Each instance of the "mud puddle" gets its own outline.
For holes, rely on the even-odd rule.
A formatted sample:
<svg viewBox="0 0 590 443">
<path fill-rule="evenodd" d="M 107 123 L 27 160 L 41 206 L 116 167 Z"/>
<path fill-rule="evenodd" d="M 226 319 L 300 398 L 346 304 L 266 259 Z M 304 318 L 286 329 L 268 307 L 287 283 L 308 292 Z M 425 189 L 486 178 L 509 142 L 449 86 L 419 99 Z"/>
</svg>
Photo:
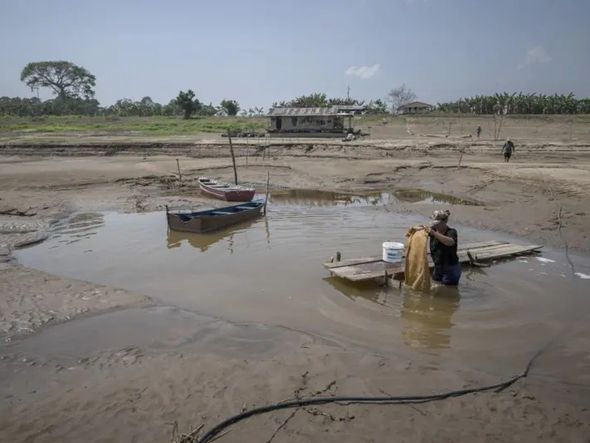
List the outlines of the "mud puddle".
<svg viewBox="0 0 590 443">
<path fill-rule="evenodd" d="M 390 192 L 375 192 L 354 194 L 325 191 L 298 189 L 290 189 L 288 190 L 272 190 L 271 199 L 272 203 L 281 205 L 314 206 L 381 206 L 395 202 L 396 200 Z"/>
<path fill-rule="evenodd" d="M 300 189 L 292 189 L 290 190 L 281 190 L 273 191 L 271 197 L 272 202 L 279 204 L 314 206 L 377 206 L 392 205 L 399 202 L 458 205 L 481 205 L 482 203 L 470 199 L 462 198 L 442 193 L 435 193 L 420 189 L 397 189 L 391 192 L 342 193 L 336 192 Z"/>
<path fill-rule="evenodd" d="M 557 336 L 570 325 L 582 321 L 579 314 L 589 309 L 588 281 L 574 275 L 561 252 L 548 250 L 542 256 L 552 261 L 541 261 L 531 257 L 499 263 L 487 269 L 465 269 L 459 288 L 439 288 L 429 295 L 375 285 L 351 285 L 330 276 L 321 264 L 338 250 L 344 257 L 380 255 L 382 241 L 403 240 L 407 227 L 426 221 L 419 217 L 391 213 L 379 206 L 315 206 L 302 203 L 279 204 L 276 199 L 267 216 L 217 233 L 201 235 L 168 231 L 164 213 L 122 214 L 78 214 L 54 227 L 51 237 L 42 244 L 19 251 L 16 258 L 24 265 L 60 275 L 119 287 L 149 295 L 159 304 L 227 321 L 293 329 L 341 343 L 353 343 L 378 352 L 411 355 L 418 350 L 437 356 L 432 364 L 436 367 L 444 357 L 457 364 L 501 366 L 509 359 L 526 354 Z M 126 322 L 122 312 L 117 335 L 132 344 L 138 331 L 166 322 Z M 456 225 L 462 242 L 495 239 L 516 240 L 496 233 L 478 231 Z M 577 273 L 590 274 L 590 264 L 585 257 L 573 257 Z M 188 337 L 194 335 L 184 320 L 176 326 Z M 133 333 L 124 333 L 133 324 L 138 324 Z M 160 311 L 150 311 L 149 317 L 159 317 Z M 101 322 L 98 316 L 93 321 L 96 329 Z M 86 320 L 82 319 L 77 324 L 84 327 Z"/>
<path fill-rule="evenodd" d="M 432 192 L 420 189 L 398 189 L 393 192 L 393 196 L 400 201 L 412 203 L 448 204 L 453 205 L 464 205 L 477 206 L 482 205 L 482 203 L 474 200 L 453 196 L 448 194 Z"/>
</svg>

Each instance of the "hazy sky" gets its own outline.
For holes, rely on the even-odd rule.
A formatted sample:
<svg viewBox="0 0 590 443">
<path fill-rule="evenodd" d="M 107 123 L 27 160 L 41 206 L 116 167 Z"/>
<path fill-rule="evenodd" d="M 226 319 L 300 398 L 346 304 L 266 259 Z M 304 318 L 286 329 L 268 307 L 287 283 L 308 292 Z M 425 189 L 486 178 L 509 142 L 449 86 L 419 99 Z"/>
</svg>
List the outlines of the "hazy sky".
<svg viewBox="0 0 590 443">
<path fill-rule="evenodd" d="M 97 77 L 96 98 L 104 105 L 110 105 L 120 98 L 140 99 L 147 95 L 165 104 L 182 89 L 193 89 L 201 101 L 217 103 L 224 98 L 236 99 L 244 106 L 268 106 L 274 101 L 318 91 L 325 92 L 330 96 L 345 96 L 348 84 L 353 97 L 365 99 L 385 97 L 388 90 L 405 82 L 422 100 L 433 103 L 471 95 L 507 91 L 575 93 L 579 97 L 590 97 L 590 0 L 209 0 L 141 0 L 0 0 L 0 96 L 32 96 L 31 92 L 19 79 L 21 69 L 30 61 L 67 60 L 85 67 Z"/>
</svg>

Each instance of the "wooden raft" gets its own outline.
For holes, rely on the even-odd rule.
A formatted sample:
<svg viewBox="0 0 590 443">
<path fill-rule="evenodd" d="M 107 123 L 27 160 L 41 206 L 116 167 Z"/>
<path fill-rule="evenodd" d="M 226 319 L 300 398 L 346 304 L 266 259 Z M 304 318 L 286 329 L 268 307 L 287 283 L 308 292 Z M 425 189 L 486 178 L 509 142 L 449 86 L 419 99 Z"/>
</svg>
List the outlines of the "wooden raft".
<svg viewBox="0 0 590 443">
<path fill-rule="evenodd" d="M 332 275 L 354 282 L 358 282 L 391 277 L 400 281 L 404 279 L 404 263 L 388 263 L 383 261 L 381 257 L 363 257 L 339 261 L 324 263 L 324 267 L 328 269 Z M 492 240 L 459 245 L 457 252 L 460 263 L 466 263 L 470 264 L 514 256 L 534 253 L 539 251 L 542 247 L 541 245 L 519 245 L 501 241 Z M 429 257 L 430 268 L 434 265 Z"/>
</svg>

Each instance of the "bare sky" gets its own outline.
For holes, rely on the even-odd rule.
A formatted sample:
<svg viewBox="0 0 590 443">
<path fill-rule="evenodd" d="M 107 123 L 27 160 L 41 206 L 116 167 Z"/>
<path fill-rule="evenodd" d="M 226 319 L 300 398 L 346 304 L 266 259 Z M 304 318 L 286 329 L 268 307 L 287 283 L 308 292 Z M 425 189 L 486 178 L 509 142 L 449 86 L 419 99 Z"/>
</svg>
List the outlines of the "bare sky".
<svg viewBox="0 0 590 443">
<path fill-rule="evenodd" d="M 31 92 L 19 79 L 21 69 L 30 61 L 67 60 L 83 66 L 97 76 L 96 98 L 105 106 L 121 98 L 141 99 L 145 95 L 165 104 L 182 89 L 193 89 L 201 101 L 217 103 L 224 98 L 237 99 L 243 107 L 268 106 L 275 101 L 313 92 L 324 92 L 331 96 L 345 96 L 349 84 L 352 96 L 363 99 L 384 98 L 390 89 L 405 83 L 424 101 L 434 103 L 466 96 L 506 91 L 553 93 L 573 92 L 579 97 L 590 97 L 590 0 L 272 0 L 168 0 L 103 0 L 94 2 L 78 0 L 0 0 L 0 96 L 33 96 Z"/>
</svg>

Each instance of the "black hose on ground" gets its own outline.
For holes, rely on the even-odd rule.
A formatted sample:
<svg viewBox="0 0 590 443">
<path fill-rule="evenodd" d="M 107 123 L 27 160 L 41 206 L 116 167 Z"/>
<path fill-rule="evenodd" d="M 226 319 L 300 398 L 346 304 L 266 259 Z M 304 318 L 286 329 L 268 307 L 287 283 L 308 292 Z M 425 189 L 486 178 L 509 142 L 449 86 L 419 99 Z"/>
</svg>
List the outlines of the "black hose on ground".
<svg viewBox="0 0 590 443">
<path fill-rule="evenodd" d="M 400 404 L 416 404 L 444 400 L 450 398 L 458 397 L 480 392 L 493 391 L 500 392 L 507 388 L 522 378 L 527 377 L 533 363 L 546 348 L 542 348 L 529 361 L 523 372 L 507 380 L 494 384 L 480 387 L 458 390 L 437 394 L 418 396 L 406 396 L 356 397 L 352 396 L 348 397 L 344 396 L 334 397 L 314 397 L 290 400 L 248 410 L 227 419 L 212 428 L 196 441 L 196 443 L 210 443 L 226 428 L 238 422 L 253 416 L 284 409 L 296 408 L 314 405 L 323 405 L 333 403 L 340 405 L 363 404 L 383 405 Z"/>
</svg>

